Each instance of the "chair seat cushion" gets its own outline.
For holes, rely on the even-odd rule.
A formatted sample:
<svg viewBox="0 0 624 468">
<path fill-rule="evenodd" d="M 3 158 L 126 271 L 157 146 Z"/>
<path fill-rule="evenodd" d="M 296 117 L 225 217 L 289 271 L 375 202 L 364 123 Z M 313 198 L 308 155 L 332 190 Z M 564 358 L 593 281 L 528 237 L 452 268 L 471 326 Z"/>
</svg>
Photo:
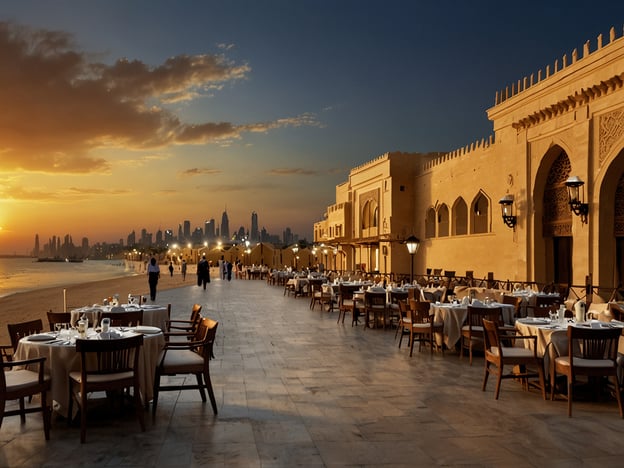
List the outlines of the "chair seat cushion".
<svg viewBox="0 0 624 468">
<path fill-rule="evenodd" d="M 161 373 L 172 373 L 179 374 L 200 372 L 203 371 L 204 365 L 204 358 L 192 350 L 167 350 L 162 366 Z"/>
<path fill-rule="evenodd" d="M 121 372 L 106 374 L 89 374 L 87 377 L 87 383 L 99 383 L 112 382 L 122 380 L 130 379 L 134 376 L 132 371 L 124 371 L 126 372 Z M 82 383 L 82 376 L 80 371 L 73 371 L 69 373 L 69 378 L 73 380 L 78 383 Z"/>
<path fill-rule="evenodd" d="M 503 347 L 503 356 L 511 358 L 530 358 L 534 357 L 534 353 L 532 349 L 517 347 Z M 491 353 L 496 356 L 499 356 L 499 348 L 494 346 L 490 350 Z"/>
<path fill-rule="evenodd" d="M 471 328 L 473 332 L 483 332 L 483 327 L 481 326 L 472 326 Z M 469 325 L 465 325 L 462 327 L 462 331 L 466 331 L 470 330 L 470 329 Z"/>
<path fill-rule="evenodd" d="M 574 367 L 597 368 L 609 368 L 614 367 L 614 361 L 607 359 L 586 359 L 575 357 L 574 360 Z M 562 366 L 566 367 L 570 367 L 570 360 L 569 356 L 556 357 L 556 363 Z"/>
<path fill-rule="evenodd" d="M 36 372 L 28 370 L 13 370 L 11 371 L 5 372 L 6 384 L 6 389 L 7 393 L 24 390 L 31 386 L 38 385 L 39 374 Z M 50 376 L 44 376 L 44 381 L 50 381 Z"/>
</svg>

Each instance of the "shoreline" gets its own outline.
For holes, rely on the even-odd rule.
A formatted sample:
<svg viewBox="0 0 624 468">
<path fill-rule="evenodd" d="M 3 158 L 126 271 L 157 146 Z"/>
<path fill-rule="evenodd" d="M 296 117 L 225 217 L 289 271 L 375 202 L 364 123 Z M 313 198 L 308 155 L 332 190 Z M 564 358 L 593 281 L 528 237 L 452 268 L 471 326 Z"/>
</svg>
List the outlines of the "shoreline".
<svg viewBox="0 0 624 468">
<path fill-rule="evenodd" d="M 118 293 L 121 302 L 125 302 L 129 293 L 147 295 L 149 298 L 149 287 L 146 273 L 137 275 L 114 278 L 64 286 L 45 287 L 24 292 L 19 292 L 0 298 L 0 344 L 10 344 L 7 328 L 7 323 L 17 323 L 40 318 L 43 322 L 44 330 L 48 330 L 47 312 L 51 310 L 62 313 L 64 304 L 64 289 L 67 305 L 67 310 L 101 302 L 103 298 Z M 158 291 L 162 291 L 196 285 L 196 275 L 187 273 L 186 280 L 182 281 L 182 275 L 176 271 L 172 277 L 166 270 L 162 269 L 160 279 L 158 283 L 156 301 L 158 303 Z"/>
</svg>

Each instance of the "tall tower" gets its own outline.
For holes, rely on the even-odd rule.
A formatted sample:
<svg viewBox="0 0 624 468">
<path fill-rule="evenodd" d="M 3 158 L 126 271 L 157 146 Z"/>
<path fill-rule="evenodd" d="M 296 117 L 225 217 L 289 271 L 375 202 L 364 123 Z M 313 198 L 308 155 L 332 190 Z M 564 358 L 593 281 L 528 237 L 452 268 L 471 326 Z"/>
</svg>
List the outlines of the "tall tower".
<svg viewBox="0 0 624 468">
<path fill-rule="evenodd" d="M 191 224 L 190 220 L 185 220 L 183 224 L 184 226 L 183 230 L 185 231 L 183 233 L 184 237 L 184 241 L 187 241 L 191 239 Z"/>
<path fill-rule="evenodd" d="M 224 211 L 222 215 L 221 225 L 220 229 L 221 237 L 225 239 L 230 239 L 229 221 L 227 213 L 227 211 Z"/>
<path fill-rule="evenodd" d="M 251 225 L 250 240 L 253 241 L 258 241 L 259 239 L 258 224 L 258 216 L 256 212 L 254 210 L 251 215 Z"/>
</svg>

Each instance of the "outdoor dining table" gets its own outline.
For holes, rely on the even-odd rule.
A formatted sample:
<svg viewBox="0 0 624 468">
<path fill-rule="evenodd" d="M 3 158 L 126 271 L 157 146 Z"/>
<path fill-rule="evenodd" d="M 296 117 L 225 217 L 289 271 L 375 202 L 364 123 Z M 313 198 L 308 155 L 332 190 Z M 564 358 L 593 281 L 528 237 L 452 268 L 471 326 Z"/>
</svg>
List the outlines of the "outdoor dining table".
<svg viewBox="0 0 624 468">
<path fill-rule="evenodd" d="M 67 335 L 52 333 L 43 333 L 22 338 L 19 342 L 15 355 L 15 360 L 22 360 L 40 357 L 45 357 L 44 369 L 45 373 L 51 376 L 51 391 L 47 394 L 52 400 L 53 409 L 62 416 L 67 417 L 69 398 L 68 376 L 71 371 L 80 371 L 81 365 L 80 354 L 76 352 L 75 338 L 76 334 L 70 336 L 71 330 Z M 141 326 L 129 328 L 111 329 L 119 332 L 122 337 L 132 336 L 138 333 L 143 333 L 144 341 L 141 350 L 139 366 L 140 380 L 140 390 L 145 404 L 152 399 L 154 378 L 159 355 L 165 344 L 164 334 L 156 327 Z M 102 336 L 90 328 L 87 332 L 87 339 L 102 339 Z"/>
<path fill-rule="evenodd" d="M 167 325 L 166 324 L 169 319 L 169 307 L 165 305 L 149 304 L 144 304 L 139 306 L 135 304 L 123 304 L 119 306 L 129 312 L 134 311 L 143 310 L 143 321 L 140 325 L 152 326 L 165 330 Z M 88 319 L 90 324 L 97 324 L 100 316 L 102 312 L 111 312 L 111 306 L 107 305 L 96 305 L 83 307 L 71 310 L 71 323 L 73 327 L 83 314 Z"/>
<path fill-rule="evenodd" d="M 558 356 L 567 355 L 568 349 L 567 330 L 568 326 L 582 326 L 587 327 L 592 323 L 599 328 L 607 329 L 611 327 L 615 327 L 624 329 L 624 323 L 615 321 L 607 322 L 599 322 L 597 321 L 577 323 L 569 318 L 563 323 L 545 318 L 540 318 L 528 317 L 516 320 L 515 327 L 522 335 L 532 336 L 536 336 L 537 355 L 544 360 L 545 375 L 549 376 L 550 364 L 551 360 Z M 621 335 L 618 346 L 618 353 L 624 354 L 624 336 Z M 524 345 L 532 349 L 532 340 L 521 340 Z"/>
<path fill-rule="evenodd" d="M 444 322 L 444 328 L 443 337 L 437 336 L 436 339 L 440 345 L 442 342 L 450 349 L 454 348 L 459 341 L 461 337 L 462 328 L 466 320 L 468 311 L 468 305 L 464 304 L 442 303 L 431 303 L 430 308 L 430 315 L 433 315 L 436 322 Z M 514 306 L 509 304 L 491 303 L 491 307 L 501 308 L 505 324 L 513 324 Z M 483 307 L 489 307 L 484 304 Z"/>
</svg>

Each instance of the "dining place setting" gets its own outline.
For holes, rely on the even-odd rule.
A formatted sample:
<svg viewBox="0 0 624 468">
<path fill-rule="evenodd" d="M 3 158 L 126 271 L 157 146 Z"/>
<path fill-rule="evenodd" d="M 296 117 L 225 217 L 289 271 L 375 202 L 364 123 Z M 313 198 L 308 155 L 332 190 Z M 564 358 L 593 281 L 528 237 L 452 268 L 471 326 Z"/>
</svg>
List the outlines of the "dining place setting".
<svg viewBox="0 0 624 468">
<path fill-rule="evenodd" d="M 55 412 L 65 417 L 69 417 L 68 410 L 69 401 L 68 390 L 68 376 L 73 372 L 79 371 L 81 367 L 80 355 L 77 351 L 77 345 L 79 341 L 124 341 L 123 339 L 139 336 L 143 337 L 142 345 L 140 349 L 139 369 L 140 387 L 141 393 L 147 402 L 152 396 L 152 388 L 158 356 L 165 343 L 164 335 L 161 329 L 157 327 L 139 324 L 112 326 L 110 318 L 103 318 L 96 327 L 90 327 L 88 319 L 84 315 L 73 325 L 69 323 L 56 323 L 54 330 L 29 334 L 20 338 L 15 351 L 15 360 L 21 361 L 34 358 L 45 357 L 44 366 L 46 374 L 53 376 L 51 387 L 50 396 L 54 403 L 53 408 Z"/>
</svg>

